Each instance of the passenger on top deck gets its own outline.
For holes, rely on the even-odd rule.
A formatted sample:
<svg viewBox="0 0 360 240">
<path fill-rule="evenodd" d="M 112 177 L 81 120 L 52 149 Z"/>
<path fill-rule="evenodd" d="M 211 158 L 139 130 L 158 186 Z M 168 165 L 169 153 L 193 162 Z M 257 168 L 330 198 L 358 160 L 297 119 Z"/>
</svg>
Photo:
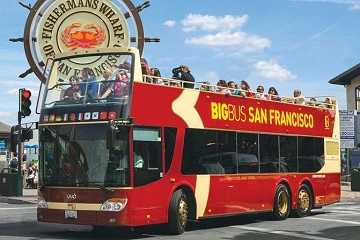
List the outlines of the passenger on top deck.
<svg viewBox="0 0 360 240">
<path fill-rule="evenodd" d="M 247 81 L 246 80 L 242 80 L 240 86 L 241 90 L 240 91 L 240 95 L 244 97 L 254 97 L 255 95 L 251 90 L 251 89 Z"/>
<path fill-rule="evenodd" d="M 325 100 L 325 107 L 328 108 L 333 109 L 333 101 L 331 99 L 327 97 Z"/>
<path fill-rule="evenodd" d="M 294 92 L 294 103 L 297 104 L 304 105 L 305 103 L 305 99 L 302 95 L 301 97 L 301 90 L 299 89 L 295 89 Z"/>
<path fill-rule="evenodd" d="M 240 92 L 239 92 L 237 84 L 233 81 L 229 81 L 227 85 L 228 85 L 229 89 L 231 92 L 231 94 L 236 95 L 240 95 Z"/>
<path fill-rule="evenodd" d="M 269 97 L 270 100 L 275 101 L 281 101 L 281 97 L 280 99 L 278 92 L 275 87 L 270 87 L 268 91 Z"/>
<path fill-rule="evenodd" d="M 82 98 L 86 96 L 86 98 L 92 99 L 96 99 L 98 95 L 98 92 L 99 84 L 94 81 L 96 80 L 92 77 L 93 75 L 93 71 L 89 68 L 83 68 L 82 73 L 82 80 L 83 80 L 80 85 L 79 83 L 79 91 L 77 95 L 78 98 Z"/>
<path fill-rule="evenodd" d="M 77 94 L 79 90 L 79 84 L 78 86 L 79 78 L 76 76 L 71 76 L 69 80 L 71 86 L 66 89 L 62 98 L 62 100 L 73 100 L 77 99 Z"/>
<path fill-rule="evenodd" d="M 151 76 L 154 76 L 154 78 L 152 78 L 152 82 L 156 84 L 158 84 L 165 85 L 163 79 L 161 78 L 161 74 L 159 69 L 157 68 L 151 68 L 150 73 L 151 71 Z"/>
<path fill-rule="evenodd" d="M 230 95 L 231 93 L 232 92 L 228 89 L 228 85 L 226 81 L 226 80 L 221 79 L 221 80 L 218 81 L 217 84 L 218 87 L 217 92 L 222 93 L 226 95 Z"/>
<path fill-rule="evenodd" d="M 269 95 L 268 97 L 268 95 L 264 93 L 264 87 L 261 85 L 259 85 L 256 90 L 257 90 L 256 97 L 260 99 L 268 100 Z"/>
<path fill-rule="evenodd" d="M 103 72 L 104 81 L 102 81 L 101 85 L 100 83 L 99 99 L 111 98 L 114 94 L 114 81 L 113 83 L 110 79 L 113 73 L 113 71 L 112 70 L 107 68 Z"/>
<path fill-rule="evenodd" d="M 127 74 L 126 71 L 122 70 L 121 70 L 117 73 L 116 78 L 116 79 L 114 87 L 114 96 L 117 97 L 124 97 L 129 95 L 129 79 Z"/>
<path fill-rule="evenodd" d="M 183 63 L 180 67 L 181 71 L 181 75 L 180 80 L 182 80 L 188 82 L 192 82 L 190 83 L 185 83 L 184 81 L 183 86 L 185 88 L 194 88 L 194 84 L 191 84 L 195 82 L 195 78 L 193 76 L 190 72 L 190 70 L 188 66 L 184 64 Z"/>
</svg>

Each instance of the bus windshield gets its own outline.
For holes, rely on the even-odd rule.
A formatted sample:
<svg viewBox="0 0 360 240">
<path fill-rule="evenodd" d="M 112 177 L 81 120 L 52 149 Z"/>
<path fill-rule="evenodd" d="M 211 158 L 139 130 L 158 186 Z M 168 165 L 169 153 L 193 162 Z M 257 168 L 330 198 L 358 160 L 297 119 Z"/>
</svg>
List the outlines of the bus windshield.
<svg viewBox="0 0 360 240">
<path fill-rule="evenodd" d="M 134 57 L 132 53 L 97 52 L 96 55 L 74 55 L 58 58 L 53 61 L 44 93 L 42 111 L 40 118 L 40 122 L 46 122 L 96 120 L 108 120 L 118 118 L 127 118 L 129 113 L 131 95 L 134 69 L 133 65 Z"/>
<path fill-rule="evenodd" d="M 119 134 L 117 138 L 118 143 L 116 148 L 111 150 L 107 150 L 105 136 L 106 124 L 100 124 L 49 126 L 43 127 L 41 136 L 42 151 L 40 154 L 40 160 L 42 168 L 40 179 L 42 186 L 78 186 L 83 187 L 92 186 L 105 187 L 109 186 L 113 187 L 116 186 L 120 187 L 129 185 L 129 171 L 123 166 L 129 166 L 128 159 L 128 139 L 125 134 Z"/>
</svg>

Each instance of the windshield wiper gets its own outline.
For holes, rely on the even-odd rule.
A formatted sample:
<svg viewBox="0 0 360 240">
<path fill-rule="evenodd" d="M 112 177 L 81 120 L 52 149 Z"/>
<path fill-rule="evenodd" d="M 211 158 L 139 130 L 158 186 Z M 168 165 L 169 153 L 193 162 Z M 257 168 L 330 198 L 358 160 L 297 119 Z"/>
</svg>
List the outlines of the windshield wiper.
<svg viewBox="0 0 360 240">
<path fill-rule="evenodd" d="M 112 189 L 107 188 L 98 184 L 90 182 L 88 182 L 88 186 L 96 187 L 108 192 L 109 193 L 111 193 L 115 191 Z"/>
</svg>

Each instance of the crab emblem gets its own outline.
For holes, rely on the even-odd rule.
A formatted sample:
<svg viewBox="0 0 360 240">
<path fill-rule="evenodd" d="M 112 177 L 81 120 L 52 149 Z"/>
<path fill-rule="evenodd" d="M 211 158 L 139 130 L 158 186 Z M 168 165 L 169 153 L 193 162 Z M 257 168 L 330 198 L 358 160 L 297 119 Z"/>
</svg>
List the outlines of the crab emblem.
<svg viewBox="0 0 360 240">
<path fill-rule="evenodd" d="M 106 36 L 103 29 L 93 24 L 86 24 L 83 29 L 89 29 L 87 30 L 81 30 L 73 31 L 74 28 L 78 28 L 82 26 L 82 24 L 80 23 L 73 23 L 65 29 L 61 35 L 61 39 L 65 46 L 70 48 L 71 52 L 72 51 L 80 47 L 81 48 L 93 48 L 98 45 L 99 45 L 104 42 Z"/>
</svg>

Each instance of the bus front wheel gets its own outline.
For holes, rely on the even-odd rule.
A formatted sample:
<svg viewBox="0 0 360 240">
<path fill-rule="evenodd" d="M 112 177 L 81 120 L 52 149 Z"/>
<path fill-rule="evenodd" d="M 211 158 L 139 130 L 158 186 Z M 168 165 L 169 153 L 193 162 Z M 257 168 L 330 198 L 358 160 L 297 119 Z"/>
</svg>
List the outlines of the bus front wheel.
<svg viewBox="0 0 360 240">
<path fill-rule="evenodd" d="M 299 189 L 298 193 L 296 210 L 293 211 L 294 215 L 297 217 L 304 217 L 308 216 L 313 206 L 312 195 L 312 193 L 310 189 L 307 185 L 303 184 L 302 184 Z"/>
<path fill-rule="evenodd" d="M 186 196 L 183 190 L 179 189 L 174 192 L 171 198 L 169 208 L 168 228 L 172 234 L 176 234 L 178 235 L 184 233 L 186 227 L 188 216 L 188 208 L 187 203 Z"/>
<path fill-rule="evenodd" d="M 290 196 L 288 188 L 284 185 L 283 184 L 279 184 L 276 190 L 275 196 L 274 199 L 273 213 L 273 217 L 278 220 L 286 220 L 289 215 L 291 207 L 290 204 Z"/>
</svg>

